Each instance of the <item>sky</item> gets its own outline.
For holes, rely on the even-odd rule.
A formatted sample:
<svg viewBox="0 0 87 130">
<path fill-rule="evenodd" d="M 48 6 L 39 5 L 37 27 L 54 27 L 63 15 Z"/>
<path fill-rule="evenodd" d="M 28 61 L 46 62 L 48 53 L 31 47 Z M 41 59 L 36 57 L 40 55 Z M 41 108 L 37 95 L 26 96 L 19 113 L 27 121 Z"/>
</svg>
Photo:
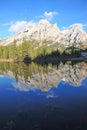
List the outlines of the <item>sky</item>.
<svg viewBox="0 0 87 130">
<path fill-rule="evenodd" d="M 1 0 L 0 3 L 0 39 L 7 37 L 14 34 L 15 33 L 21 30 L 25 25 L 30 24 L 37 22 L 42 19 L 46 19 L 47 20 L 51 23 L 57 23 L 58 26 L 60 30 L 64 29 L 73 24 L 77 24 L 79 23 L 83 25 L 83 29 L 87 32 L 87 0 L 42 0 L 44 1 L 40 0 Z"/>
</svg>

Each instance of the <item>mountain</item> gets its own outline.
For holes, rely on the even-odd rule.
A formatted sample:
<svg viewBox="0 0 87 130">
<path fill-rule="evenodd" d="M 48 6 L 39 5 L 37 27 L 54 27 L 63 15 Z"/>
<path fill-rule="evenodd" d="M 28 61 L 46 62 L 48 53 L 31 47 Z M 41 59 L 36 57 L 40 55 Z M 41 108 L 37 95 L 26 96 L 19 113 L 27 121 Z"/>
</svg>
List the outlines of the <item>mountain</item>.
<svg viewBox="0 0 87 130">
<path fill-rule="evenodd" d="M 77 47 L 82 46 L 86 46 L 87 48 L 87 33 L 84 31 L 83 30 L 81 25 L 80 24 L 76 24 L 72 25 L 66 29 L 62 31 L 61 32 L 57 26 L 57 24 L 52 24 L 46 20 L 40 20 L 39 22 L 29 25 L 28 25 L 22 30 L 14 35 L 9 37 L 5 39 L 0 40 L 0 45 L 1 45 L 5 46 L 10 44 L 14 42 L 15 39 L 17 42 L 17 44 L 21 44 L 23 41 L 23 39 L 31 41 L 36 41 L 41 44 L 38 45 L 42 45 L 43 41 L 48 41 L 48 46 L 53 45 L 62 45 L 66 47 L 69 47 L 73 45 Z"/>
<path fill-rule="evenodd" d="M 74 46 L 79 46 L 83 45 L 87 46 L 87 34 L 84 30 L 83 32 L 82 25 L 80 24 L 76 24 L 72 25 L 67 29 L 63 31 L 62 31 L 64 38 L 68 43 L 69 44 L 76 45 Z"/>
</svg>

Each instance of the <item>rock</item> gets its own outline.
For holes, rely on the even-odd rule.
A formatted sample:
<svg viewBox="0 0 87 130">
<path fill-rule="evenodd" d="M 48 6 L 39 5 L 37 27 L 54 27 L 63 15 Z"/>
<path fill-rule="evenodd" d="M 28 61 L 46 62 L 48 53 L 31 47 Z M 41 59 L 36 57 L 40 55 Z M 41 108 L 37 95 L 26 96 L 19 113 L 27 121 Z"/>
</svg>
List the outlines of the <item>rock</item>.
<svg viewBox="0 0 87 130">
<path fill-rule="evenodd" d="M 48 46 L 53 45 L 55 45 L 55 43 L 61 45 L 61 44 L 66 47 L 68 47 L 72 46 L 72 45 L 77 47 L 82 46 L 86 46 L 87 48 L 87 33 L 82 29 L 82 25 L 80 24 L 76 24 L 72 25 L 68 28 L 62 31 L 60 31 L 56 24 L 52 24 L 46 20 L 40 20 L 39 22 L 29 25 L 28 25 L 23 29 L 19 32 L 14 35 L 7 38 L 3 39 L 0 40 L 0 45 L 1 45 L 5 46 L 10 44 L 14 42 L 15 39 L 17 41 L 17 45 L 21 44 L 23 42 L 23 38 L 25 38 L 25 40 L 34 41 L 38 41 L 36 42 L 41 43 L 37 46 L 40 47 L 44 40 L 48 41 Z"/>
</svg>

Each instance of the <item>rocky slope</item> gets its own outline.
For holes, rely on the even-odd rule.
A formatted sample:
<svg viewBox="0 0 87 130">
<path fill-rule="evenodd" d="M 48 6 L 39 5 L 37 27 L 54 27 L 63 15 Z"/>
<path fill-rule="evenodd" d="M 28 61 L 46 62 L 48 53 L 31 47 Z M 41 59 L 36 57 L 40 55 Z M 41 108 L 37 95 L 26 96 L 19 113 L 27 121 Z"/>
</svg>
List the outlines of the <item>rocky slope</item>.
<svg viewBox="0 0 87 130">
<path fill-rule="evenodd" d="M 10 44 L 15 40 L 17 40 L 17 44 L 19 44 L 23 42 L 23 38 L 26 38 L 24 39 L 33 41 L 34 40 L 42 44 L 44 40 L 49 41 L 49 43 L 54 44 L 55 46 L 55 42 L 57 44 L 61 44 L 65 46 L 66 47 L 68 47 L 74 45 L 77 47 L 78 46 L 87 46 L 87 33 L 84 31 L 83 30 L 81 25 L 79 24 L 77 24 L 73 25 L 66 29 L 62 31 L 60 31 L 56 24 L 52 24 L 50 23 L 46 20 L 42 20 L 37 23 L 35 23 L 31 25 L 26 26 L 24 29 L 12 36 L 5 39 L 0 40 L 0 45 L 1 45 L 5 46 Z M 51 44 L 47 45 L 50 46 L 50 45 Z"/>
<path fill-rule="evenodd" d="M 62 31 L 64 38 L 68 43 L 69 44 L 73 44 L 71 45 L 77 46 L 77 47 L 82 45 L 87 46 L 87 34 L 84 30 L 83 32 L 82 25 L 80 24 L 75 24 L 73 25 L 72 25 L 67 29 L 63 31 Z"/>
</svg>

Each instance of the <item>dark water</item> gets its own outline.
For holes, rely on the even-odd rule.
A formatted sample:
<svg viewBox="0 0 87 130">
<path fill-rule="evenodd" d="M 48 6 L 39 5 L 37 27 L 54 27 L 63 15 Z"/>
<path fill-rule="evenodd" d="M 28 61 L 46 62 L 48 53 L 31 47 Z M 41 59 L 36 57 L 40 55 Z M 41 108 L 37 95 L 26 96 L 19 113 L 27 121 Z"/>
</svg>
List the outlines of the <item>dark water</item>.
<svg viewBox="0 0 87 130">
<path fill-rule="evenodd" d="M 73 63 L 70 62 L 66 63 L 61 63 L 57 65 L 37 65 L 33 63 L 29 65 L 26 65 L 22 63 L 16 64 L 4 63 L 0 63 L 0 130 L 54 130 L 87 130 L 87 63 L 82 62 L 80 63 Z"/>
</svg>

